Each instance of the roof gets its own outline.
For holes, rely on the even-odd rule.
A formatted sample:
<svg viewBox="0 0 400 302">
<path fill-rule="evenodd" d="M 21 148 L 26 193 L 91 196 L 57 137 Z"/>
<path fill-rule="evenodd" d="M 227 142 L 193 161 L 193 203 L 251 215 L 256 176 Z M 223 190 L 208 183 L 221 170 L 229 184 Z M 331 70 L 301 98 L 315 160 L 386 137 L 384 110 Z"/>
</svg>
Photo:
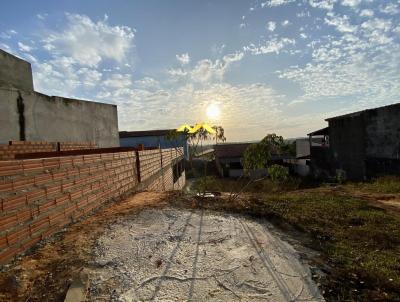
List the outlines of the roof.
<svg viewBox="0 0 400 302">
<path fill-rule="evenodd" d="M 325 127 L 325 128 L 320 129 L 312 132 L 307 135 L 310 136 L 315 136 L 319 135 L 317 136 L 322 135 L 320 136 L 325 135 L 329 135 L 329 127 Z"/>
<path fill-rule="evenodd" d="M 364 113 L 370 111 L 378 110 L 383 109 L 390 109 L 391 107 L 400 106 L 400 103 L 395 103 L 397 104 L 393 104 L 385 106 L 377 107 L 378 108 L 367 109 L 351 113 L 325 119 L 327 121 L 333 120 L 337 119 L 348 118 L 359 116 Z"/>
<path fill-rule="evenodd" d="M 175 131 L 177 129 L 165 129 L 161 130 L 155 130 L 135 131 L 121 131 L 119 132 L 119 136 L 120 138 L 137 137 L 156 136 L 164 136 L 171 132 L 171 131 Z"/>
<path fill-rule="evenodd" d="M 223 143 L 225 144 L 220 144 L 214 145 L 214 148 L 216 157 L 221 157 L 219 158 L 226 157 L 242 157 L 244 152 L 249 145 L 251 145 L 251 143 Z"/>
</svg>

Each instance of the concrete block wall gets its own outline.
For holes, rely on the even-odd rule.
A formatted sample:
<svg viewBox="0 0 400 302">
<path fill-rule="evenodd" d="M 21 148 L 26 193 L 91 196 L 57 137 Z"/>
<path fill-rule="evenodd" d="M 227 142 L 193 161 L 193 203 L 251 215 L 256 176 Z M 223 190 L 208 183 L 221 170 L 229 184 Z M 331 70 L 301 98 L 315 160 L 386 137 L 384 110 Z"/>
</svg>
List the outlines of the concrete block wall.
<svg viewBox="0 0 400 302">
<path fill-rule="evenodd" d="M 34 89 L 33 84 L 32 69 L 30 63 L 0 49 L 0 87 L 5 87 L 9 88 L 11 87 L 28 91 L 32 91 Z"/>
<path fill-rule="evenodd" d="M 117 110 L 117 106 L 115 105 L 45 95 L 37 92 L 31 91 L 18 90 L 11 88 L 0 88 L 0 143 L 6 143 L 10 140 L 43 141 L 91 141 L 96 143 L 100 147 L 119 147 L 119 140 Z"/>
<path fill-rule="evenodd" d="M 69 223 L 99 207 L 105 202 L 120 197 L 125 193 L 129 193 L 139 190 L 181 190 L 185 184 L 185 176 L 184 171 L 178 179 L 174 179 L 173 169 L 177 162 L 183 159 L 183 153 L 178 152 L 174 149 L 160 150 L 130 151 L 33 159 L 0 161 L 0 264 L 10 261 L 14 256 L 27 250 L 41 240 L 51 235 Z M 138 168 L 138 160 L 140 167 L 139 171 L 143 178 L 139 181 Z"/>
<path fill-rule="evenodd" d="M 32 153 L 43 152 L 50 152 L 57 151 L 57 142 L 52 142 L 30 141 L 10 141 L 8 145 L 0 145 L 0 160 L 9 160 L 14 159 L 16 154 Z M 93 142 L 60 142 L 60 151 L 78 150 L 87 149 L 93 149 L 97 147 Z"/>
<path fill-rule="evenodd" d="M 83 155 L 37 159 L 4 161 L 0 161 L 0 263 L 5 263 L 17 254 L 26 250 L 42 239 L 52 234 L 70 222 L 98 207 L 106 201 L 120 196 L 126 192 L 133 191 L 138 183 L 136 172 L 136 160 L 135 151 L 127 152 Z"/>
</svg>

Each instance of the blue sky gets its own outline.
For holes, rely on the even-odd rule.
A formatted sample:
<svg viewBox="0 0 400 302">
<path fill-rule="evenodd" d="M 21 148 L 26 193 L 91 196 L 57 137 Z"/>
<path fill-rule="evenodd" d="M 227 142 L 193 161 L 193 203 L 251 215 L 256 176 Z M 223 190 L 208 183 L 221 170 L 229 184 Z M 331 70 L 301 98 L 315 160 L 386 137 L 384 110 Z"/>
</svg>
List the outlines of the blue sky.
<svg viewBox="0 0 400 302">
<path fill-rule="evenodd" d="M 158 1 L 14 1 L 4 2 L 0 14 L 0 48 L 32 62 L 35 89 L 43 93 L 118 104 L 120 130 L 139 130 L 177 127 L 181 124 L 205 121 L 224 126 L 229 141 L 251 140 L 258 139 L 272 132 L 288 137 L 298 137 L 325 125 L 324 118 L 363 109 L 400 102 L 400 0 L 354 0 L 294 0 Z M 205 113 L 211 104 L 220 108 L 221 114 L 216 120 L 209 120 Z"/>
</svg>

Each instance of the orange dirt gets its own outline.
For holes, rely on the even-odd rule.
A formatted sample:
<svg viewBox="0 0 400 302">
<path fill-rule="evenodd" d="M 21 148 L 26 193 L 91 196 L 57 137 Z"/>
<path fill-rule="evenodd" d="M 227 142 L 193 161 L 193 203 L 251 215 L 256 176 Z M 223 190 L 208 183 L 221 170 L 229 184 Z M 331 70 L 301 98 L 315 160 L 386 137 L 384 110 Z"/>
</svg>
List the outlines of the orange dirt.
<svg viewBox="0 0 400 302">
<path fill-rule="evenodd" d="M 114 203 L 107 203 L 93 215 L 85 218 L 67 227 L 65 231 L 58 233 L 25 256 L 20 258 L 0 273 L 0 301 L 44 301 L 44 296 L 46 301 L 63 301 L 72 279 L 79 274 L 82 264 L 89 265 L 93 258 L 91 251 L 96 240 L 108 226 L 117 220 L 119 216 L 132 214 L 146 207 L 156 207 L 165 205 L 167 200 L 175 193 L 141 192 Z"/>
</svg>

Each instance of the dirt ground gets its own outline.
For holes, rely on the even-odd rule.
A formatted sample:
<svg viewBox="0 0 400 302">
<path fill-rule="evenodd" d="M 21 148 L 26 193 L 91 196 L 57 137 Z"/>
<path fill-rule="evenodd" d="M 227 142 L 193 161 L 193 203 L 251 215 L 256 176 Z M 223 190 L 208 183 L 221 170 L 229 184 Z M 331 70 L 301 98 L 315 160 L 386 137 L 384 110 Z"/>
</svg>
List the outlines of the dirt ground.
<svg viewBox="0 0 400 302">
<path fill-rule="evenodd" d="M 88 276 L 89 282 L 88 301 L 237 301 L 254 301 L 258 300 L 277 301 L 323 301 L 318 289 L 311 279 L 309 267 L 301 261 L 298 253 L 270 224 L 235 215 L 222 214 L 198 208 L 194 209 L 170 207 L 168 202 L 174 194 L 143 192 L 127 198 L 120 202 L 107 205 L 95 215 L 74 224 L 15 263 L 4 269 L 0 276 L 0 301 L 63 301 L 72 280 L 83 274 Z"/>
<path fill-rule="evenodd" d="M 107 204 L 95 214 L 69 226 L 63 231 L 56 235 L 13 263 L 5 267 L 0 274 L 0 301 L 64 301 L 66 293 L 71 283 L 81 272 L 84 267 L 89 266 L 94 257 L 92 252 L 97 240 L 109 226 L 116 222 L 119 217 L 138 212 L 142 209 L 148 207 L 162 207 L 166 205 L 166 201 L 171 195 L 166 193 L 142 192 L 124 199 L 119 202 Z"/>
</svg>

